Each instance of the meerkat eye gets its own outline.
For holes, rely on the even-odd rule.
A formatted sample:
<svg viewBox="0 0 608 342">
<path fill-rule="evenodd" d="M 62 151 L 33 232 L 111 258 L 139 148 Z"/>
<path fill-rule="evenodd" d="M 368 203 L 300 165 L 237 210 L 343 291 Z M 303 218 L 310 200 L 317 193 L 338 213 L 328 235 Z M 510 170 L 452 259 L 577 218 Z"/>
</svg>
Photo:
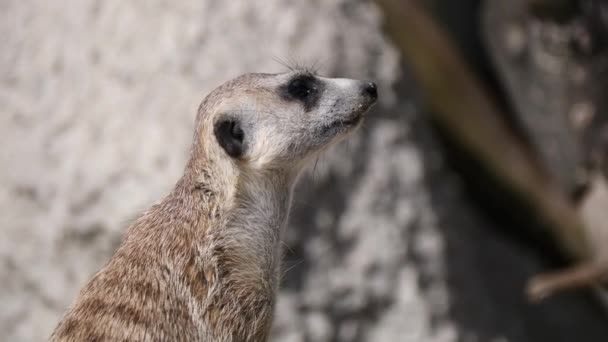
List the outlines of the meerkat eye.
<svg viewBox="0 0 608 342">
<path fill-rule="evenodd" d="M 317 106 L 323 94 L 324 84 L 322 80 L 314 75 L 309 73 L 301 73 L 295 75 L 286 83 L 280 87 L 280 96 L 285 100 L 290 102 L 295 101 L 301 103 L 303 106 L 305 111 L 308 112 Z"/>
<path fill-rule="evenodd" d="M 290 81 L 287 87 L 287 92 L 293 97 L 299 99 L 304 99 L 311 95 L 317 90 L 315 78 L 311 75 L 301 75 L 296 77 Z"/>
<path fill-rule="evenodd" d="M 224 118 L 216 123 L 214 129 L 214 133 L 219 144 L 230 157 L 237 158 L 243 155 L 244 151 L 244 138 L 245 134 L 238 119 L 228 118 Z"/>
</svg>

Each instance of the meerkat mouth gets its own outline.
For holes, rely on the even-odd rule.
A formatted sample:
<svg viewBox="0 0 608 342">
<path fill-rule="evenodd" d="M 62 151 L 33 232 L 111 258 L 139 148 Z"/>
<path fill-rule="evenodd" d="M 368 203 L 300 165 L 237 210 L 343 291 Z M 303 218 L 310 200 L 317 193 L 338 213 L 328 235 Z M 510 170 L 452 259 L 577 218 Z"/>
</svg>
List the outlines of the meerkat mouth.
<svg viewBox="0 0 608 342">
<path fill-rule="evenodd" d="M 344 120 L 339 120 L 337 121 L 333 124 L 331 125 L 335 125 L 345 127 L 354 126 L 358 124 L 363 118 L 363 114 L 360 114 L 356 115 L 352 118 Z"/>
<path fill-rule="evenodd" d="M 344 131 L 350 130 L 358 125 L 362 121 L 364 116 L 363 113 L 361 113 L 349 118 L 344 118 L 336 120 L 332 122 L 321 127 L 321 135 L 334 135 L 340 133 Z"/>
</svg>

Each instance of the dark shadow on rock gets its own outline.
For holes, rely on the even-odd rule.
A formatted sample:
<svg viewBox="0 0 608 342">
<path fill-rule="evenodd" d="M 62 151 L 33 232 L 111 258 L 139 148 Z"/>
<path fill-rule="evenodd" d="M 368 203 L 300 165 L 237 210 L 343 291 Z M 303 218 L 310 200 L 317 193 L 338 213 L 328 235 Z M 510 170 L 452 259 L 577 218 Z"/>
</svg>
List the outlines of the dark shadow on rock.
<svg viewBox="0 0 608 342">
<path fill-rule="evenodd" d="M 542 243 L 525 243 L 520 233 L 529 227 L 513 227 L 514 223 L 508 217 L 484 210 L 487 206 L 480 203 L 485 198 L 473 195 L 471 188 L 463 185 L 452 164 L 433 165 L 427 160 L 426 178 L 433 208 L 439 220 L 439 228 L 444 240 L 445 252 L 446 279 L 451 302 L 450 317 L 456 324 L 462 341 L 489 341 L 500 337 L 512 342 L 563 341 L 608 341 L 608 327 L 606 313 L 588 290 L 563 294 L 536 305 L 528 303 L 524 294 L 525 284 L 532 275 L 548 271 L 556 264 L 554 251 L 545 251 L 538 248 Z M 421 117 L 413 124 L 421 126 L 413 130 L 424 158 L 441 149 L 445 151 L 425 118 Z M 477 181 L 474 174 L 461 175 L 471 182 Z"/>
</svg>

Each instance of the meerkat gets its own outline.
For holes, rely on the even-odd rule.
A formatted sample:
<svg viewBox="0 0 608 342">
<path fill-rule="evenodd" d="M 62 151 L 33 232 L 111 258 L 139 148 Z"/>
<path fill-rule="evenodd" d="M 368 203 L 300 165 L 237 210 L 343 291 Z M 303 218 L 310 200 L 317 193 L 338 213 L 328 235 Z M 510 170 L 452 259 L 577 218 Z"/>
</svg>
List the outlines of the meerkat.
<svg viewBox="0 0 608 342">
<path fill-rule="evenodd" d="M 194 140 L 184 174 L 167 197 L 145 212 L 128 228 L 122 243 L 106 265 L 92 277 L 57 326 L 49 340 L 55 341 L 265 341 L 269 334 L 280 275 L 282 233 L 286 225 L 294 185 L 307 162 L 324 149 L 342 139 L 361 125 L 364 115 L 377 99 L 377 85 L 366 81 L 326 78 L 304 71 L 293 70 L 282 74 L 246 74 L 227 82 L 210 93 L 200 105 L 195 122 Z"/>
</svg>

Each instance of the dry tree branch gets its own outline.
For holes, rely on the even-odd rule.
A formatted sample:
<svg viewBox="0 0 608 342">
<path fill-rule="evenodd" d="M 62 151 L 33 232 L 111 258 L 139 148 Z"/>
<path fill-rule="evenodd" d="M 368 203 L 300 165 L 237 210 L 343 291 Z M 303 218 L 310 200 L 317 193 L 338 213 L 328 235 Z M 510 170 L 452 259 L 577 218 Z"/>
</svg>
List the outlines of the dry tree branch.
<svg viewBox="0 0 608 342">
<path fill-rule="evenodd" d="M 444 129 L 456 141 L 480 162 L 495 178 L 525 201 L 543 222 L 564 253 L 571 258 L 584 263 L 592 259 L 592 251 L 586 239 L 584 226 L 576 210 L 565 196 L 553 183 L 548 174 L 519 139 L 515 137 L 503 120 L 499 110 L 473 74 L 456 48 L 415 0 L 376 0 L 384 13 L 386 29 L 396 45 L 412 67 L 413 74 L 425 92 L 433 120 Z M 531 294 L 549 294 L 564 288 L 570 278 L 573 284 L 586 284 L 597 281 L 597 277 L 580 277 L 578 268 L 573 272 L 567 272 L 560 275 L 535 278 L 531 286 Z M 582 280 L 594 278 L 586 282 Z"/>
</svg>

